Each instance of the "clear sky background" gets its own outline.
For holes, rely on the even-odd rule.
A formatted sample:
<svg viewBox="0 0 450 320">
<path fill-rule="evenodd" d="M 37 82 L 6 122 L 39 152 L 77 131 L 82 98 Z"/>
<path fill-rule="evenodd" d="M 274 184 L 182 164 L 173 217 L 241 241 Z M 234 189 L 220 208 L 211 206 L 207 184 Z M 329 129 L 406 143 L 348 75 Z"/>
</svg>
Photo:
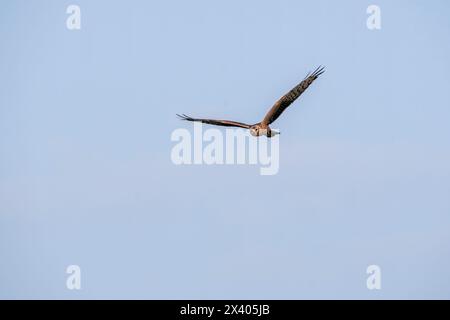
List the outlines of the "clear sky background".
<svg viewBox="0 0 450 320">
<path fill-rule="evenodd" d="M 321 298 L 450 298 L 450 3 L 446 1 L 140 1 L 9 1 L 1 1 L 0 19 L 0 298 L 165 298 L 282 299 Z M 175 166 L 170 160 L 172 130 L 182 127 L 192 130 L 192 124 L 178 121 L 176 113 L 257 123 L 274 102 L 320 63 L 328 69 L 274 125 L 281 130 L 279 174 L 261 177 L 256 166 Z M 74 264 L 82 267 L 82 290 L 73 291 L 66 289 L 66 266 Z M 382 30 L 372 31 L 366 28 L 366 8 L 372 3 L 381 6 Z M 382 290 L 366 289 L 366 267 L 372 264 L 381 266 Z M 72 3 L 81 6 L 81 31 L 68 31 L 66 8 Z"/>
</svg>

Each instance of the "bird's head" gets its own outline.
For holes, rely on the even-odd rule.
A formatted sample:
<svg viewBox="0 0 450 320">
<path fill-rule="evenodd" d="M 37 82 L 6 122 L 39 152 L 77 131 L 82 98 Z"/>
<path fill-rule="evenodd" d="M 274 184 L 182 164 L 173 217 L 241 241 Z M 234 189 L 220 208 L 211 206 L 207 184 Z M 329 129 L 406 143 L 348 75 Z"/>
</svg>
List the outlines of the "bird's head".
<svg viewBox="0 0 450 320">
<path fill-rule="evenodd" d="M 260 135 L 260 131 L 259 133 L 260 128 L 257 126 L 252 126 L 251 128 L 250 126 L 250 131 L 251 135 L 256 137 Z"/>
</svg>

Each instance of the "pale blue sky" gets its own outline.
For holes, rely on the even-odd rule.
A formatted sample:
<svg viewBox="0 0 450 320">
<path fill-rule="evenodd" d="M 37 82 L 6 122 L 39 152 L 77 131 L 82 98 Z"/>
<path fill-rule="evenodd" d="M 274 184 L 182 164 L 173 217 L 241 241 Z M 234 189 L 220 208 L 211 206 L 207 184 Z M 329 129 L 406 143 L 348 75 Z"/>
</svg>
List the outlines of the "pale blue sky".
<svg viewBox="0 0 450 320">
<path fill-rule="evenodd" d="M 450 25 L 448 1 L 97 1 L 8 1 L 1 1 L 0 22 L 0 298 L 209 298 L 297 299 L 302 298 L 450 298 Z M 257 122 L 277 99 L 319 64 L 326 65 L 327 71 L 275 124 L 281 130 L 279 175 L 262 177 L 255 166 L 174 166 L 170 159 L 170 133 L 178 127 L 192 128 L 191 123 L 180 123 L 174 113 Z M 370 292 L 366 287 L 366 266 L 377 263 L 382 269 L 382 290 Z M 366 6 L 375 3 L 381 7 L 382 29 L 374 32 L 366 29 Z M 65 289 L 67 265 L 78 264 L 82 271 L 82 291 Z M 81 8 L 82 28 L 78 31 L 66 30 L 66 6 L 77 3 Z"/>
</svg>

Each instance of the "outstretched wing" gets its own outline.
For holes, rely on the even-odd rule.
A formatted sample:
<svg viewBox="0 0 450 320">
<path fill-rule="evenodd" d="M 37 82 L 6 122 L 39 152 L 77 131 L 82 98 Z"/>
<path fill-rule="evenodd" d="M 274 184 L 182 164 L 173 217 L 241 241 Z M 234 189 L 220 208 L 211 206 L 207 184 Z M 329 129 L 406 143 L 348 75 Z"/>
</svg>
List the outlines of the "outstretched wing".
<svg viewBox="0 0 450 320">
<path fill-rule="evenodd" d="M 208 124 L 221 126 L 232 127 L 239 127 L 248 129 L 252 126 L 247 124 L 233 121 L 225 120 L 204 119 L 190 117 L 184 114 L 182 115 L 177 114 L 177 116 L 181 118 L 181 120 L 192 121 L 200 122 Z"/>
<path fill-rule="evenodd" d="M 277 101 L 272 107 L 263 119 L 262 124 L 268 125 L 275 121 L 282 113 L 285 109 L 289 106 L 308 88 L 310 84 L 320 76 L 324 71 L 324 67 L 319 66 L 312 74 L 308 73 L 304 80 Z"/>
</svg>

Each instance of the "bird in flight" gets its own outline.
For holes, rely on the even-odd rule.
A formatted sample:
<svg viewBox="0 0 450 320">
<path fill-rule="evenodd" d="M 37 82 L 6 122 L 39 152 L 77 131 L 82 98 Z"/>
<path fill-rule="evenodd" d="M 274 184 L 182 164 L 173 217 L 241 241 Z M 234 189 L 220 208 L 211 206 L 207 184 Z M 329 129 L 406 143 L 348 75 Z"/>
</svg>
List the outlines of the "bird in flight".
<svg viewBox="0 0 450 320">
<path fill-rule="evenodd" d="M 311 72 L 296 86 L 278 100 L 270 109 L 261 122 L 252 125 L 234 121 L 226 120 L 217 120 L 211 119 L 193 118 L 184 114 L 180 115 L 176 114 L 182 120 L 198 122 L 214 125 L 229 127 L 237 127 L 249 129 L 252 136 L 262 136 L 264 135 L 270 138 L 280 133 L 272 129 L 268 126 L 273 123 L 283 112 L 288 107 L 317 79 L 324 71 L 324 67 L 320 66 L 313 72 Z"/>
</svg>

